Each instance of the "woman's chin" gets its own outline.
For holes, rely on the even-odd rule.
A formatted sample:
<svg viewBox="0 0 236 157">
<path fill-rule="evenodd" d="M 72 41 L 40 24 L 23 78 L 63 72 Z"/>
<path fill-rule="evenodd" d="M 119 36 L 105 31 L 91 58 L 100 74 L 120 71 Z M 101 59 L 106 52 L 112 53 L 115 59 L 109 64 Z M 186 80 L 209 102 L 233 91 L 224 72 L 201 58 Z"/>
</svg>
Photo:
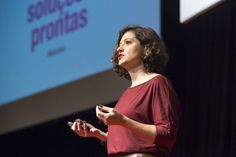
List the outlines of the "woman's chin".
<svg viewBox="0 0 236 157">
<path fill-rule="evenodd" d="M 124 62 L 123 61 L 119 61 L 118 64 L 121 68 L 122 67 L 124 66 Z"/>
</svg>

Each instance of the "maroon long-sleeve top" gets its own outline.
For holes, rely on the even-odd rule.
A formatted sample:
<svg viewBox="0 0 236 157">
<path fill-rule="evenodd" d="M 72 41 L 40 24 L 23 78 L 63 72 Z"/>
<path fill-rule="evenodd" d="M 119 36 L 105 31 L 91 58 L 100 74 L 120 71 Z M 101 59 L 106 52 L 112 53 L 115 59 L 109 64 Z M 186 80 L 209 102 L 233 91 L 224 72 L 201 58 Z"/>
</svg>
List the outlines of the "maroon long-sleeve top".
<svg viewBox="0 0 236 157">
<path fill-rule="evenodd" d="M 169 80 L 165 76 L 161 75 L 158 75 L 153 78 L 142 84 L 126 89 L 120 98 L 115 107 L 117 111 L 132 119 L 142 123 L 155 125 L 157 134 L 154 143 L 149 142 L 142 138 L 137 136 L 134 132 L 122 126 L 118 125 L 112 125 L 108 127 L 108 152 L 109 156 L 123 155 L 133 153 L 141 152 L 146 153 L 153 154 L 157 156 L 170 156 L 172 148 L 176 140 L 177 131 L 179 126 L 180 105 L 177 96 L 173 87 Z"/>
</svg>

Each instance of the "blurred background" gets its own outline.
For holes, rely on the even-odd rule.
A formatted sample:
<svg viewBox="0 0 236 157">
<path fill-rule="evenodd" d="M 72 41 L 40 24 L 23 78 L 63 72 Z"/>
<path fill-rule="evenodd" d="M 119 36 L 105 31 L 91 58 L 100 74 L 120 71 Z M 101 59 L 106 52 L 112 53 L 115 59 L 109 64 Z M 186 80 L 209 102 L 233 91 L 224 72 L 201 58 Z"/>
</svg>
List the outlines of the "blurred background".
<svg viewBox="0 0 236 157">
<path fill-rule="evenodd" d="M 236 153 L 236 53 L 236 32 L 235 28 L 236 14 L 236 2 L 232 0 L 214 0 L 204 1 L 206 4 L 184 0 L 163 1 L 155 0 L 144 1 L 140 0 L 126 0 L 114 1 L 102 0 L 98 1 L 76 0 L 31 0 L 24 2 L 2 0 L 0 7 L 0 17 L 1 21 L 0 32 L 1 49 L 0 58 L 0 157 L 20 156 L 33 157 L 44 156 L 73 156 L 102 157 L 107 156 L 106 147 L 100 144 L 98 140 L 93 138 L 85 139 L 78 136 L 67 127 L 67 122 L 80 118 L 84 119 L 106 132 L 106 126 L 98 122 L 95 115 L 95 105 L 102 104 L 113 107 L 122 92 L 130 84 L 124 79 L 118 77 L 112 70 L 112 65 L 110 61 L 120 29 L 129 24 L 136 24 L 154 28 L 165 42 L 169 49 L 170 59 L 165 75 L 171 80 L 180 98 L 182 111 L 181 118 L 181 126 L 173 154 L 174 157 L 234 157 Z"/>
</svg>

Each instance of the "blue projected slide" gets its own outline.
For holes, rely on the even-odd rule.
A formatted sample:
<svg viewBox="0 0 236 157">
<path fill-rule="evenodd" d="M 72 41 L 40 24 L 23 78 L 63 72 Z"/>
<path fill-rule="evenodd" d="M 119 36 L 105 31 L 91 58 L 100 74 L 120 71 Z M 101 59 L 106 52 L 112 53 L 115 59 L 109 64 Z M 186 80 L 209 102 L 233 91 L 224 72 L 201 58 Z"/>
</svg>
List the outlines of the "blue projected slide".
<svg viewBox="0 0 236 157">
<path fill-rule="evenodd" d="M 154 28 L 160 34 L 160 1 L 158 0 L 59 0 L 29 0 L 25 1 L 13 0 L 1 0 L 0 11 L 1 26 L 0 33 L 0 46 L 1 50 L 0 57 L 0 104 L 3 105 L 37 93 L 42 92 L 47 90 L 112 68 L 110 61 L 115 45 L 119 30 L 124 26 L 130 24 L 138 24 Z"/>
</svg>

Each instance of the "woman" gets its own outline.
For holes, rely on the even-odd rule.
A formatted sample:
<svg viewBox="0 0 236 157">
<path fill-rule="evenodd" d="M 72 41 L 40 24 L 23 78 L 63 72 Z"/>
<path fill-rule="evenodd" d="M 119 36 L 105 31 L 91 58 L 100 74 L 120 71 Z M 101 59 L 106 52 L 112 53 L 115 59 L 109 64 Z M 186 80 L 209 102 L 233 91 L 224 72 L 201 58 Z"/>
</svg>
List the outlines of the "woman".
<svg viewBox="0 0 236 157">
<path fill-rule="evenodd" d="M 81 137 L 95 137 L 103 141 L 107 141 L 108 156 L 131 157 L 150 157 L 154 156 L 161 157 L 167 157 L 171 155 L 171 151 L 176 139 L 177 132 L 179 125 L 179 103 L 175 92 L 170 82 L 166 77 L 162 75 L 165 67 L 168 61 L 168 56 L 164 44 L 153 29 L 139 26 L 127 26 L 120 31 L 115 51 L 112 58 L 112 61 L 114 65 L 114 70 L 120 75 L 131 81 L 131 85 L 124 92 L 113 109 L 102 105 L 96 106 L 96 114 L 97 118 L 108 126 L 108 132 L 106 133 L 98 129 L 82 120 L 78 119 L 74 122 L 71 128 L 74 131 Z"/>
</svg>

